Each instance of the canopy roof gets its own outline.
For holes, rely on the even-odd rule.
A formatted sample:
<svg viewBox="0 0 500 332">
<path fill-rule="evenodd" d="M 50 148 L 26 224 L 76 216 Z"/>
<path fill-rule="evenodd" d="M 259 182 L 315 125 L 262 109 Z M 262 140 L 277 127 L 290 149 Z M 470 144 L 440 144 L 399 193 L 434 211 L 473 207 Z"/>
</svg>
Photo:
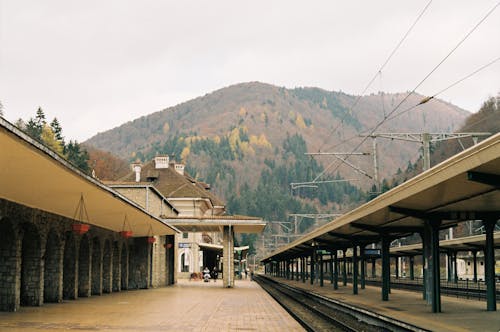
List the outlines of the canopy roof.
<svg viewBox="0 0 500 332">
<path fill-rule="evenodd" d="M 441 251 L 444 252 L 452 250 L 453 251 L 470 251 L 479 250 L 485 247 L 486 243 L 486 234 L 471 236 L 440 241 L 439 246 Z M 390 248 L 390 254 L 399 256 L 412 255 L 418 255 L 422 254 L 422 244 L 413 244 L 411 245 L 406 245 L 398 247 L 394 247 Z M 500 232 L 497 232 L 492 235 L 494 236 L 495 248 L 500 248 Z"/>
<path fill-rule="evenodd" d="M 500 134 L 497 134 L 458 154 L 342 216 L 287 245 L 277 250 L 267 257 L 263 261 L 304 255 L 310 251 L 312 245 L 339 249 L 352 247 L 353 242 L 360 244 L 378 242 L 383 234 L 390 237 L 397 238 L 410 235 L 423 229 L 425 220 L 439 220 L 443 229 L 465 220 L 499 219 L 500 213 Z"/>
<path fill-rule="evenodd" d="M 0 198 L 30 207 L 74 219 L 76 214 L 77 207 L 82 196 L 89 218 L 83 222 L 117 232 L 124 230 L 125 215 L 127 219 L 125 230 L 131 230 L 134 236 L 161 235 L 169 235 L 176 234 L 177 230 L 163 221 L 151 215 L 145 210 L 119 193 L 80 171 L 53 151 L 31 138 L 19 129 L 0 117 Z"/>
<path fill-rule="evenodd" d="M 222 232 L 224 226 L 231 226 L 231 227 L 235 233 L 261 233 L 267 224 L 260 218 L 244 216 L 233 216 L 225 215 L 223 216 L 197 217 L 179 217 L 164 219 L 164 220 L 177 229 L 183 232 Z"/>
</svg>

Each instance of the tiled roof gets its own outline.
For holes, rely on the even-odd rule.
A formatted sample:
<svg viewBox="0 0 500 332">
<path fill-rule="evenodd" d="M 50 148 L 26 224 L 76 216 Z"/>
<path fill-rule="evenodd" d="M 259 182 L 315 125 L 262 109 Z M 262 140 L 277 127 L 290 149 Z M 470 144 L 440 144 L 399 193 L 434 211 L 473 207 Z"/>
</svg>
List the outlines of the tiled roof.
<svg viewBox="0 0 500 332">
<path fill-rule="evenodd" d="M 173 167 L 156 169 L 153 161 L 150 161 L 142 166 L 141 170 L 140 179 L 140 183 L 149 183 L 153 185 L 167 198 L 205 198 L 210 200 L 214 206 L 225 206 L 225 204 L 217 197 L 203 188 L 206 186 L 200 184 L 188 175 L 180 175 Z M 128 183 L 135 182 L 135 172 L 131 172 L 117 182 L 123 183 L 124 182 Z"/>
</svg>

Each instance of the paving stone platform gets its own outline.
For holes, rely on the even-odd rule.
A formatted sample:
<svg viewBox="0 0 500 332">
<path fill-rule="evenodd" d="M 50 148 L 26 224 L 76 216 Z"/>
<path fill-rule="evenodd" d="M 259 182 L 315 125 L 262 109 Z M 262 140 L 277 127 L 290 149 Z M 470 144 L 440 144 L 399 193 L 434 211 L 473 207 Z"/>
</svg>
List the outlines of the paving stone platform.
<svg viewBox="0 0 500 332">
<path fill-rule="evenodd" d="M 20 311 L 14 313 L 0 312 L 0 331 L 58 331 L 67 330 L 90 331 L 255 331 L 305 331 L 302 327 L 263 290 L 256 283 L 245 280 L 237 280 L 234 288 L 228 289 L 222 288 L 222 280 L 210 282 L 179 280 L 177 285 L 170 287 L 115 293 L 52 304 L 46 304 L 41 307 L 21 307 Z"/>
<path fill-rule="evenodd" d="M 442 313 L 432 313 L 432 307 L 423 300 L 422 293 L 395 289 L 390 290 L 389 301 L 381 301 L 381 289 L 378 287 L 366 286 L 365 290 L 358 288 L 358 295 L 353 295 L 351 283 L 344 287 L 340 281 L 338 290 L 334 290 L 332 284 L 326 280 L 322 288 L 318 284 L 310 285 L 309 279 L 304 283 L 300 281 L 292 281 L 281 278 L 273 278 L 279 281 L 341 301 L 410 323 L 420 327 L 434 331 L 453 332 L 478 331 L 485 332 L 500 332 L 500 311 L 490 312 L 486 311 L 486 301 L 472 300 L 441 295 Z M 500 308 L 497 301 L 497 307 Z"/>
</svg>

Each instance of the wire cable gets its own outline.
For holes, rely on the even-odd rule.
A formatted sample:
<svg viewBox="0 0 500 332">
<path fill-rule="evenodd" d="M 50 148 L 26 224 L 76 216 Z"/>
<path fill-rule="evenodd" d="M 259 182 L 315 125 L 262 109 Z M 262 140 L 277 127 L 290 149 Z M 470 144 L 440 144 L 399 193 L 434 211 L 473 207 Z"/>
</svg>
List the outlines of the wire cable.
<svg viewBox="0 0 500 332">
<path fill-rule="evenodd" d="M 351 152 L 356 152 L 360 147 L 380 126 L 384 124 L 387 120 L 410 96 L 414 94 L 416 89 L 422 85 L 449 57 L 454 53 L 483 22 L 489 17 L 500 4 L 499 1 L 462 39 L 458 42 L 456 46 L 452 48 L 444 58 L 435 66 L 432 69 L 415 87 L 415 88 L 406 95 L 396 106 L 393 110 L 388 113 L 386 117 L 376 125 L 372 129 L 369 134 L 363 137 L 361 141 L 355 147 Z M 313 180 L 313 182 L 318 180 L 331 166 L 335 164 L 336 161 L 333 161 L 330 165 Z M 432 97 L 427 97 L 418 104 L 412 107 L 414 108 L 417 106 L 429 101 Z M 339 163 L 333 171 L 335 172 L 340 166 L 343 163 Z M 341 159 L 345 160 L 349 159 L 349 155 L 348 155 Z"/>
<path fill-rule="evenodd" d="M 434 98 L 462 82 L 478 73 L 483 70 L 499 61 L 500 61 L 500 57 L 497 57 L 497 58 L 490 62 L 482 66 L 471 73 L 461 78 L 443 89 L 429 97 L 425 98 L 416 105 L 405 110 L 392 116 L 387 118 L 387 122 L 395 118 L 408 112 L 416 107 L 428 102 L 429 101 Z"/>
<path fill-rule="evenodd" d="M 432 0 L 430 0 L 424 8 L 420 13 L 413 23 L 384 62 L 379 69 L 365 87 L 363 91 L 357 97 L 351 106 L 347 110 L 342 117 L 340 121 L 337 126 L 332 129 L 330 133 L 325 139 L 325 143 L 319 148 L 318 153 L 323 148 L 327 141 L 337 130 L 343 123 L 347 115 L 351 113 L 352 109 L 356 106 L 359 101 L 376 79 L 377 77 L 382 71 L 408 36 L 413 29 L 424 14 L 432 2 Z"/>
</svg>

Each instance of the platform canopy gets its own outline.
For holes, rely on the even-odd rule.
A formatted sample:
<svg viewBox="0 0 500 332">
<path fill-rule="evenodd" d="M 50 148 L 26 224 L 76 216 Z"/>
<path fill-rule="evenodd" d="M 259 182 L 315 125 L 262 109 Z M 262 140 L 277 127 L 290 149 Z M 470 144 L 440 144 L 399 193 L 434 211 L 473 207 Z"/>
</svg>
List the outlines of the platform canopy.
<svg viewBox="0 0 500 332">
<path fill-rule="evenodd" d="M 440 241 L 439 245 L 441 252 L 445 253 L 449 251 L 472 251 L 479 250 L 486 246 L 486 237 L 485 233 L 480 235 L 476 235 Z M 422 244 L 412 244 L 398 247 L 394 247 L 390 248 L 390 254 L 396 256 L 401 256 L 422 255 Z M 495 249 L 500 249 L 500 231 L 493 234 L 495 245 L 494 244 Z"/>
<path fill-rule="evenodd" d="M 459 222 L 469 220 L 499 220 L 500 214 L 500 133 L 493 136 L 456 155 L 355 209 L 272 253 L 262 260 L 265 262 L 297 257 L 310 253 L 313 246 L 335 249 L 351 248 L 354 243 L 361 245 L 380 241 L 382 235 L 394 238 L 398 238 L 422 231 L 426 220 L 439 221 L 442 229 L 454 226 Z"/>
<path fill-rule="evenodd" d="M 224 226 L 230 226 L 235 233 L 261 233 L 267 224 L 260 218 L 245 216 L 234 216 L 224 215 L 222 216 L 192 217 L 176 217 L 164 219 L 169 224 L 173 226 L 177 229 L 183 232 L 222 232 Z"/>
<path fill-rule="evenodd" d="M 125 215 L 127 220 L 125 230 L 131 230 L 134 237 L 153 235 L 172 235 L 178 232 L 174 227 L 151 215 L 138 205 L 114 190 L 106 186 L 99 181 L 83 173 L 56 153 L 27 135 L 16 127 L 0 117 L 0 198 L 33 208 L 45 211 L 69 218 L 80 220 L 77 208 L 82 197 L 88 218 L 84 215 L 84 222 L 116 232 L 124 230 Z"/>
</svg>

